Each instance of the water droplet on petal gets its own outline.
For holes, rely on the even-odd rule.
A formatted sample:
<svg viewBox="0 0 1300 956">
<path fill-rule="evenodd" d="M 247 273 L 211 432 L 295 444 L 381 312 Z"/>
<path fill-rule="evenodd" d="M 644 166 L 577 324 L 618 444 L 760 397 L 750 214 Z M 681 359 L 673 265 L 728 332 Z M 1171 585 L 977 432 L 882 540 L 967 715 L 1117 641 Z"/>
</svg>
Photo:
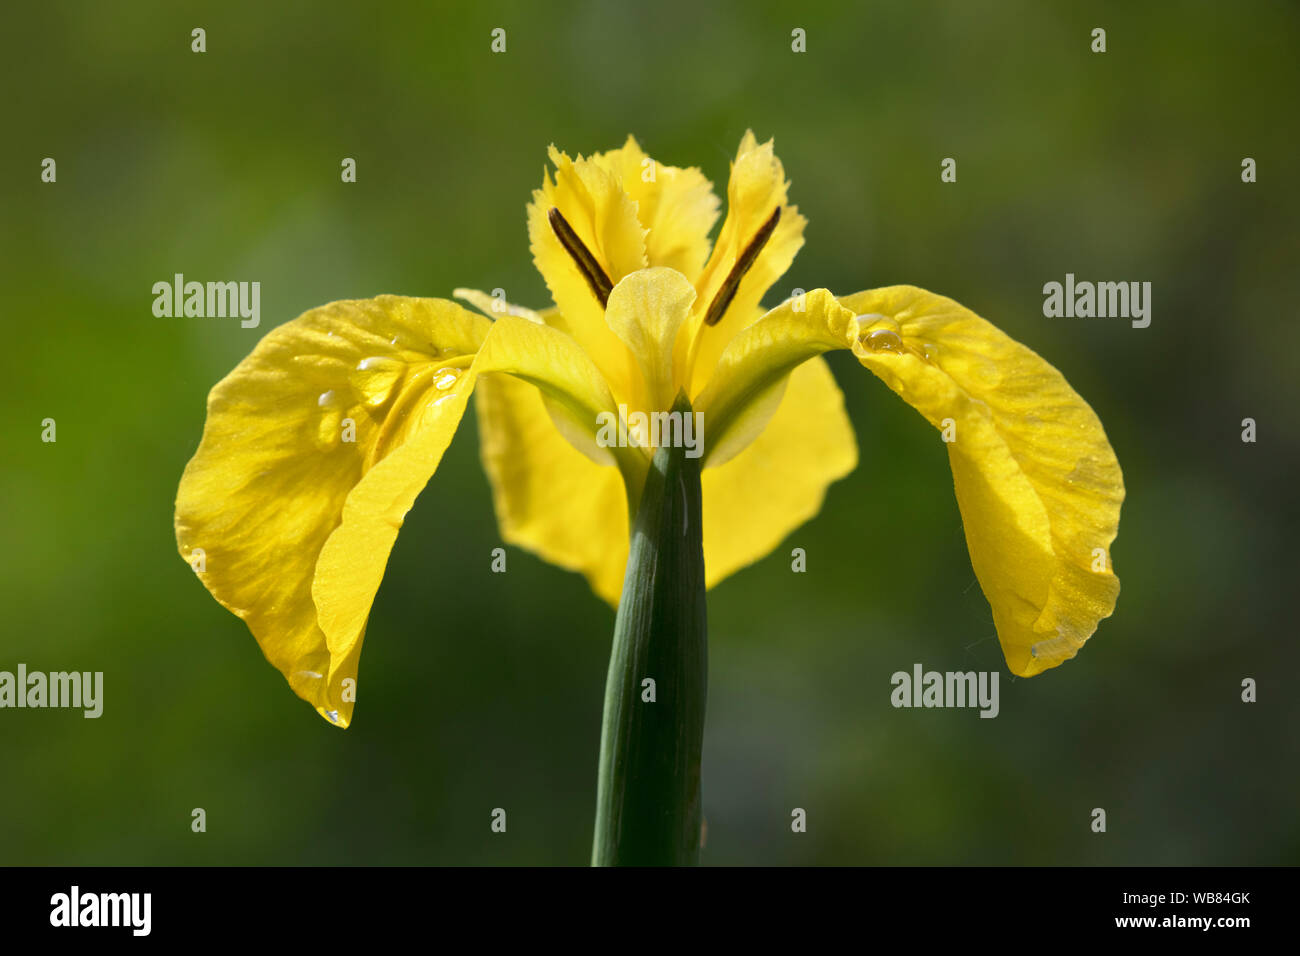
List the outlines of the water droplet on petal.
<svg viewBox="0 0 1300 956">
<path fill-rule="evenodd" d="M 853 348 L 856 354 L 863 351 L 903 353 L 905 350 L 898 323 L 887 316 L 876 314 L 863 314 L 855 317 L 857 336 Z"/>
<path fill-rule="evenodd" d="M 339 719 L 337 710 L 326 710 L 326 715 L 333 723 L 338 723 Z"/>
<path fill-rule="evenodd" d="M 445 390 L 451 388 L 458 380 L 460 373 L 460 369 L 445 367 L 435 370 L 433 383 L 435 388 L 441 390 Z"/>
<path fill-rule="evenodd" d="M 321 410 L 314 437 L 317 445 L 321 450 L 328 450 L 334 447 L 340 440 L 342 411 L 335 399 L 335 394 L 332 389 L 320 394 L 318 398 L 318 406 Z"/>
<path fill-rule="evenodd" d="M 923 359 L 930 364 L 935 364 L 938 354 L 938 347 L 932 343 L 922 343 L 920 348 Z"/>
<path fill-rule="evenodd" d="M 364 402 L 371 407 L 381 406 L 389 400 L 404 371 L 404 364 L 396 359 L 386 357 L 375 356 L 365 358 L 360 361 L 351 377 L 351 383 Z"/>
<path fill-rule="evenodd" d="M 885 328 L 877 328 L 867 333 L 862 340 L 866 348 L 874 352 L 891 352 L 900 353 L 904 351 L 902 338 L 896 331 Z"/>
</svg>

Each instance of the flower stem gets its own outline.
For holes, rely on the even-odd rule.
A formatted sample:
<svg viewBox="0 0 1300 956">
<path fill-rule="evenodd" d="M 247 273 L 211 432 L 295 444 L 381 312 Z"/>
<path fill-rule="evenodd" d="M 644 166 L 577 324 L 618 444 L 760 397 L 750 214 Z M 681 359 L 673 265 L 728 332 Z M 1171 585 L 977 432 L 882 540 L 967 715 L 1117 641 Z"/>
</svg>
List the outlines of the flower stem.
<svg viewBox="0 0 1300 956">
<path fill-rule="evenodd" d="M 707 684 L 707 640 L 699 459 L 686 456 L 684 447 L 658 447 L 648 472 L 633 525 L 625 581 L 616 621 L 604 706 L 592 865 L 692 865 L 699 862 L 701 823 L 701 760 Z M 672 409 L 686 417 L 692 410 L 683 393 Z"/>
</svg>

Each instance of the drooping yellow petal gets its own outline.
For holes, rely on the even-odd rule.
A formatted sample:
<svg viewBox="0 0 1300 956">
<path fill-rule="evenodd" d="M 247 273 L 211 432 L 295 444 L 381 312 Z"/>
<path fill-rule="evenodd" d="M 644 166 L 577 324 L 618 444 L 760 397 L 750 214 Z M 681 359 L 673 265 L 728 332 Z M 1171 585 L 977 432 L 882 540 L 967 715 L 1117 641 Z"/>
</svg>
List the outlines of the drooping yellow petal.
<svg viewBox="0 0 1300 956">
<path fill-rule="evenodd" d="M 899 286 L 840 298 L 841 309 L 831 308 L 818 293 L 809 293 L 807 310 L 795 312 L 788 302 L 743 331 L 727 348 L 698 406 L 725 441 L 753 426 L 745 402 L 768 394 L 788 366 L 827 349 L 851 347 L 856 357 L 937 428 L 945 438 L 972 564 L 989 603 L 1009 669 L 1026 677 L 1070 659 L 1114 608 L 1119 587 L 1108 549 L 1116 534 L 1124 489 L 1119 465 L 1095 414 L 1050 364 L 958 303 L 913 287 Z"/>
<path fill-rule="evenodd" d="M 990 605 L 1009 669 L 1028 677 L 1070 659 L 1114 608 L 1120 586 L 1111 566 L 1109 548 L 1116 535 L 1124 490 L 1121 470 L 1098 417 L 1052 365 L 955 301 L 913 287 L 899 286 L 842 297 L 841 303 L 857 314 L 882 317 L 861 319 L 853 351 L 860 361 L 939 429 L 950 427 L 949 457 L 972 564 Z"/>
<path fill-rule="evenodd" d="M 482 460 L 491 485 L 498 524 L 505 540 L 561 567 L 584 574 L 595 594 L 616 607 L 620 598 L 629 542 L 629 509 L 623 481 L 617 468 L 597 465 L 562 437 L 545 409 L 539 392 L 518 379 L 489 375 L 480 380 L 476 397 Z"/>
<path fill-rule="evenodd" d="M 840 391 L 824 359 L 817 356 L 792 370 L 778 408 L 761 434 L 736 456 L 718 467 L 708 467 L 702 472 L 703 526 L 706 584 L 710 588 L 737 570 L 767 555 L 799 526 L 819 513 L 829 483 L 848 475 L 857 465 L 857 446 Z M 705 413 L 705 434 L 708 438 L 708 417 Z"/>
<path fill-rule="evenodd" d="M 464 378 L 464 385 L 428 403 L 421 414 L 432 419 L 416 429 L 414 438 L 375 466 L 347 497 L 342 521 L 322 549 L 312 590 L 332 657 L 345 658 L 362 639 L 370 605 L 382 579 L 383 565 L 372 560 L 373 553 L 389 553 L 403 518 L 439 461 L 453 434 L 441 424 L 451 419 L 452 412 L 442 413 L 439 406 L 450 402 L 457 422 L 476 383 L 507 375 L 546 402 L 552 418 L 569 422 L 572 429 L 590 439 L 600 413 L 616 415 L 611 395 L 595 367 L 568 335 L 548 326 L 513 316 L 504 316 L 493 323 Z M 636 488 L 642 482 L 648 457 L 637 449 L 614 449 L 611 458 L 627 470 L 626 482 Z"/>
<path fill-rule="evenodd" d="M 689 314 L 695 299 L 695 289 L 680 272 L 666 268 L 649 268 L 632 274 L 618 283 L 610 294 L 606 315 L 609 325 L 626 344 L 636 358 L 644 388 L 633 392 L 638 406 L 644 411 L 666 411 L 672 407 L 678 390 L 673 351 L 678 329 Z"/>
<path fill-rule="evenodd" d="M 386 296 L 372 300 L 340 302 L 314 310 L 271 332 L 210 395 L 204 438 L 183 475 L 177 497 L 176 526 L 179 549 L 217 599 L 247 622 L 269 660 L 283 672 L 293 689 L 333 723 L 347 727 L 356 695 L 357 664 L 370 609 L 403 518 L 440 463 L 479 375 L 514 375 L 549 402 L 557 415 L 590 434 L 600 413 L 616 414 L 610 394 L 595 366 L 565 332 L 508 314 L 493 323 L 449 301 Z M 612 451 L 630 487 L 639 487 L 648 458 L 639 448 Z M 610 468 L 621 494 L 620 469 Z"/>
<path fill-rule="evenodd" d="M 354 685 L 361 630 L 391 546 L 391 536 L 375 534 L 376 523 L 388 526 L 394 537 L 409 502 L 430 477 L 461 416 L 469 384 L 465 370 L 490 329 L 490 322 L 448 301 L 385 296 L 370 300 L 336 302 L 310 311 L 269 333 L 234 371 L 211 390 L 202 442 L 185 470 L 177 493 L 175 522 L 179 550 L 217 600 L 247 622 L 268 660 L 284 674 L 294 691 L 340 727 L 350 722 Z M 354 638 L 324 630 L 311 590 L 327 540 L 354 552 L 355 561 L 374 571 L 374 580 L 350 583 L 348 621 L 360 621 Z M 340 530 L 347 512 L 367 513 Z"/>
<path fill-rule="evenodd" d="M 551 320 L 575 339 L 590 356 L 616 395 L 623 396 L 635 367 L 634 358 L 604 321 L 604 308 L 571 255 L 560 242 L 548 217 L 551 209 L 557 209 L 613 284 L 646 265 L 644 230 L 637 217 L 636 205 L 624 190 L 620 179 L 609 168 L 580 156 L 576 161 L 552 147 L 549 154 L 556 168 L 554 179 L 545 172 L 542 188 L 535 190 L 527 211 L 530 245 L 536 266 L 545 279 L 558 310 Z"/>
<path fill-rule="evenodd" d="M 637 218 L 646 230 L 645 244 L 647 265 L 676 269 L 693 282 L 698 276 L 710 252 L 709 234 L 718 216 L 719 202 L 710 182 L 698 168 L 678 168 L 659 163 L 646 155 L 630 135 L 624 147 L 593 156 L 592 161 L 609 169 L 620 179 L 627 194 L 637 205 Z"/>
<path fill-rule="evenodd" d="M 727 344 L 759 311 L 760 301 L 769 288 L 786 272 L 803 242 L 804 219 L 788 201 L 788 183 L 771 141 L 759 145 L 751 130 L 746 132 L 731 165 L 727 214 L 708 262 L 697 282 L 696 317 L 678 348 L 686 349 L 698 335 L 690 392 L 697 395 L 707 383 L 708 375 Z M 779 222 L 740 283 L 729 308 L 714 327 L 700 328 L 704 315 L 739 258 L 777 208 L 781 210 Z"/>
<path fill-rule="evenodd" d="M 369 613 L 386 567 L 386 562 L 407 513 L 435 471 L 456 430 L 474 386 L 472 370 L 441 395 L 427 394 L 408 413 L 408 439 L 375 464 L 349 493 L 343 505 L 341 521 L 326 540 L 317 560 L 311 591 L 332 663 L 330 680 L 341 662 L 354 662 L 359 655 Z"/>
</svg>

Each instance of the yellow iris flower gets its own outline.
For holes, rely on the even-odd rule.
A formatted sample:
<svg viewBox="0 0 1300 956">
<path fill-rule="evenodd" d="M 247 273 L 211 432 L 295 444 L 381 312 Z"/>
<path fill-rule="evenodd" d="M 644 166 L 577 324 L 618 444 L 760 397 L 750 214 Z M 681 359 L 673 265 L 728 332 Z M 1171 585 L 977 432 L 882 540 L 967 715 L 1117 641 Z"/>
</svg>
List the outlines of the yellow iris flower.
<svg viewBox="0 0 1300 956">
<path fill-rule="evenodd" d="M 531 250 L 556 306 L 539 314 L 467 289 L 455 292 L 484 315 L 443 299 L 390 296 L 325 304 L 273 330 L 209 395 L 203 440 L 179 483 L 175 521 L 179 550 L 217 600 L 241 618 L 296 693 L 336 726 L 350 723 L 366 619 L 404 515 L 433 475 L 475 389 L 484 461 L 503 538 L 586 577 L 596 594 L 617 605 L 628 552 L 629 523 L 654 449 L 598 441 L 600 417 L 669 410 L 680 390 L 703 419 L 703 546 L 708 587 L 764 556 L 820 509 L 827 486 L 856 466 L 857 450 L 840 392 L 821 354 L 845 348 L 944 434 L 972 564 L 987 599 L 1010 671 L 1027 677 L 1071 658 L 1114 607 L 1119 587 L 1109 556 L 1124 493 L 1121 471 L 1097 416 L 1054 367 L 960 304 L 918 288 L 898 285 L 839 297 L 819 288 L 763 313 L 759 302 L 800 249 L 805 221 L 788 201 L 785 173 L 771 146 L 746 133 L 731 167 L 726 220 L 709 246 L 720 203 L 700 170 L 657 165 L 629 138 L 623 148 L 575 160 L 551 147 L 553 168 L 527 208 Z"/>
</svg>

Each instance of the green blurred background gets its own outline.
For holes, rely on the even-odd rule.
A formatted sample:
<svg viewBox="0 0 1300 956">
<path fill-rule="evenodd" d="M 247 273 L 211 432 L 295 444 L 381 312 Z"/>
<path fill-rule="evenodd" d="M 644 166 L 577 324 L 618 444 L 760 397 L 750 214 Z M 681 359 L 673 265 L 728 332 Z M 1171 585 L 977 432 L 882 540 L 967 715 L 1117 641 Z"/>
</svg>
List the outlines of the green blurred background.
<svg viewBox="0 0 1300 956">
<path fill-rule="evenodd" d="M 202 432 L 205 394 L 272 327 L 330 299 L 503 287 L 513 301 L 541 307 L 548 296 L 529 259 L 523 211 L 552 141 L 571 153 L 613 148 L 631 132 L 662 162 L 701 166 L 720 192 L 743 130 L 774 138 L 808 223 L 807 244 L 772 299 L 795 287 L 848 291 L 906 281 L 956 298 L 1050 359 L 1098 412 L 1118 454 L 1129 490 L 1113 558 L 1123 586 L 1117 610 L 1073 663 L 1013 684 L 969 564 L 942 443 L 918 416 L 843 353 L 832 357 L 862 447 L 860 468 L 831 489 L 822 512 L 769 557 L 711 592 L 710 692 L 704 775 L 708 864 L 1299 863 L 1295 614 L 1300 336 L 1297 6 L 1283 3 L 1145 5 L 656 3 L 633 4 L 75 3 L 6 4 L 0 254 L 5 419 L 0 476 L 0 669 L 105 671 L 105 713 L 94 721 L 75 711 L 0 711 L 0 864 L 584 863 L 589 856 L 601 704 L 613 615 L 579 578 L 511 548 L 507 575 L 488 573 L 498 539 L 472 415 L 405 524 L 371 615 L 355 724 L 340 733 L 294 696 L 241 623 L 212 600 L 175 552 L 171 512 L 177 481 Z M 889 675 L 912 667 L 1002 670 L 1001 714 L 891 709 Z M 175 274 L 262 282 L 262 327 L 245 331 L 234 319 L 155 319 L 150 286 Z M 1042 285 L 1069 272 L 1083 279 L 1152 281 L 1153 323 L 1042 317 Z M 358 159 L 358 183 L 339 183 L 343 156 Z M 808 810 L 808 833 L 790 833 L 791 807 Z M 807 549 L 808 573 L 790 573 L 790 548 Z M 508 833 L 489 832 L 492 808 L 508 809 Z M 57 184 L 39 182 L 43 157 L 57 158 Z M 1239 701 L 1245 676 L 1259 681 L 1259 703 Z M 940 183 L 942 158 L 957 158 L 958 182 Z M 488 51 L 493 27 L 507 29 L 507 53 Z M 207 29 L 207 53 L 190 53 L 190 30 Z M 1108 810 L 1106 834 L 1090 832 L 1091 808 Z M 1244 156 L 1258 160 L 1258 183 L 1240 182 Z M 1095 26 L 1109 31 L 1105 55 L 1089 52 Z M 39 441 L 44 417 L 58 420 L 57 444 Z M 1239 440 L 1246 416 L 1258 419 L 1258 443 Z M 206 808 L 207 833 L 190 832 L 193 807 Z M 807 30 L 807 53 L 791 53 L 792 28 Z"/>
</svg>

